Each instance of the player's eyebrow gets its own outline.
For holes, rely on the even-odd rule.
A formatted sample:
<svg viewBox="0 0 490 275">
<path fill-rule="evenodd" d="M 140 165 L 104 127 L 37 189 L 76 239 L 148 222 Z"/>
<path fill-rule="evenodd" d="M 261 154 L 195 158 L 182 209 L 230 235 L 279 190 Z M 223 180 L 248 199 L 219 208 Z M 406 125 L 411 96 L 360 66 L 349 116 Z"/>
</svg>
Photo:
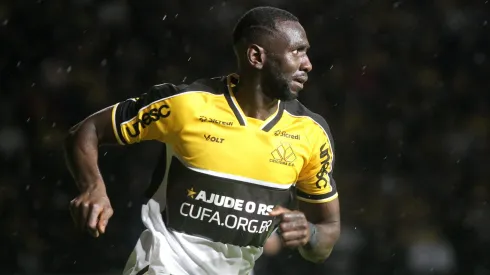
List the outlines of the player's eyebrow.
<svg viewBox="0 0 490 275">
<path fill-rule="evenodd" d="M 308 42 L 302 41 L 297 41 L 299 42 L 292 43 L 291 48 L 298 49 L 306 49 L 306 50 L 310 48 L 310 44 Z"/>
</svg>

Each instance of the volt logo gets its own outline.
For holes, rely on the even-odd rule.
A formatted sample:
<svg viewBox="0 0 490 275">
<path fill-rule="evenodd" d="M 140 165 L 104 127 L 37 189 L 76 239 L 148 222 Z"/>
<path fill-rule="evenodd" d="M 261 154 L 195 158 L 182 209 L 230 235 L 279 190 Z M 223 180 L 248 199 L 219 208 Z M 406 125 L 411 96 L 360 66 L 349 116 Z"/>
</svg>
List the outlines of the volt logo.
<svg viewBox="0 0 490 275">
<path fill-rule="evenodd" d="M 218 143 L 223 143 L 225 139 L 223 138 L 213 136 L 208 134 L 204 134 L 204 137 L 206 141 Z"/>
</svg>

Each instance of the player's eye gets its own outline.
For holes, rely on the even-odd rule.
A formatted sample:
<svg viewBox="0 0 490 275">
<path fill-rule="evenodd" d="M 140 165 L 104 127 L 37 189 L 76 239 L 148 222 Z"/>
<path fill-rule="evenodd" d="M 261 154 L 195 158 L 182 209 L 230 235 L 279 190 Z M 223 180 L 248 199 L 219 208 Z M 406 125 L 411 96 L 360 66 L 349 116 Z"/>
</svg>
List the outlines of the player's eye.
<svg viewBox="0 0 490 275">
<path fill-rule="evenodd" d="M 307 48 L 305 47 L 301 47 L 296 49 L 295 49 L 291 52 L 295 55 L 301 54 L 305 54 L 307 52 Z"/>
</svg>

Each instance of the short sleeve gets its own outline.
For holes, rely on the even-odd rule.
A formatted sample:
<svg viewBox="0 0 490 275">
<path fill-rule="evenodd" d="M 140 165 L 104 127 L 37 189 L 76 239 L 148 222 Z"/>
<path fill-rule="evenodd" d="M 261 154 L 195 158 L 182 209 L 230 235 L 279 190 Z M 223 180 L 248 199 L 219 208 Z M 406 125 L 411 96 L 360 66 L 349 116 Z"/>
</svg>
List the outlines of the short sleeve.
<svg viewBox="0 0 490 275">
<path fill-rule="evenodd" d="M 127 99 L 114 105 L 112 111 L 112 125 L 116 138 L 121 145 L 137 143 L 146 140 L 158 140 L 166 143 L 170 140 L 175 128 L 174 122 L 175 111 L 173 107 L 175 99 L 175 95 L 179 94 L 179 88 L 171 84 L 154 85 L 148 92 L 143 94 L 139 97 Z"/>
<path fill-rule="evenodd" d="M 315 130 L 312 130 L 309 138 L 311 143 L 311 153 L 310 158 L 300 173 L 296 186 L 297 192 L 297 199 L 300 200 L 312 203 L 321 203 L 331 201 L 338 197 L 337 189 L 333 175 L 334 164 L 335 160 L 333 140 L 326 122 L 321 118 L 316 118 L 314 126 Z"/>
</svg>

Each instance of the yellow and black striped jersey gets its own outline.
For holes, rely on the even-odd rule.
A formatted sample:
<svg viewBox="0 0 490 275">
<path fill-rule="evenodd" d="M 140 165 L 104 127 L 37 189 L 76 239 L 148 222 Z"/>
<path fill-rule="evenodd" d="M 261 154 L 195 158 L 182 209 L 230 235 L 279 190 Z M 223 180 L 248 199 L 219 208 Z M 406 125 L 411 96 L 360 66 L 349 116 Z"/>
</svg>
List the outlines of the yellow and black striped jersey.
<svg viewBox="0 0 490 275">
<path fill-rule="evenodd" d="M 245 116 L 234 96 L 234 88 L 239 78 L 236 74 L 223 77 L 199 80 L 191 84 L 177 86 L 170 84 L 157 85 L 139 97 L 129 99 L 114 105 L 112 115 L 114 132 L 120 144 L 132 144 L 147 140 L 156 140 L 166 144 L 165 164 L 156 168 L 162 171 L 161 178 L 157 179 L 159 185 L 152 197 L 160 206 L 159 211 L 166 209 L 164 226 L 173 232 L 202 238 L 217 243 L 227 244 L 239 247 L 261 247 L 279 222 L 266 214 L 276 205 L 287 205 L 295 194 L 296 199 L 312 203 L 323 203 L 337 198 L 336 184 L 332 176 L 335 158 L 332 138 L 327 124 L 322 117 L 310 111 L 297 100 L 285 102 L 279 100 L 277 111 L 264 121 Z"/>
</svg>

